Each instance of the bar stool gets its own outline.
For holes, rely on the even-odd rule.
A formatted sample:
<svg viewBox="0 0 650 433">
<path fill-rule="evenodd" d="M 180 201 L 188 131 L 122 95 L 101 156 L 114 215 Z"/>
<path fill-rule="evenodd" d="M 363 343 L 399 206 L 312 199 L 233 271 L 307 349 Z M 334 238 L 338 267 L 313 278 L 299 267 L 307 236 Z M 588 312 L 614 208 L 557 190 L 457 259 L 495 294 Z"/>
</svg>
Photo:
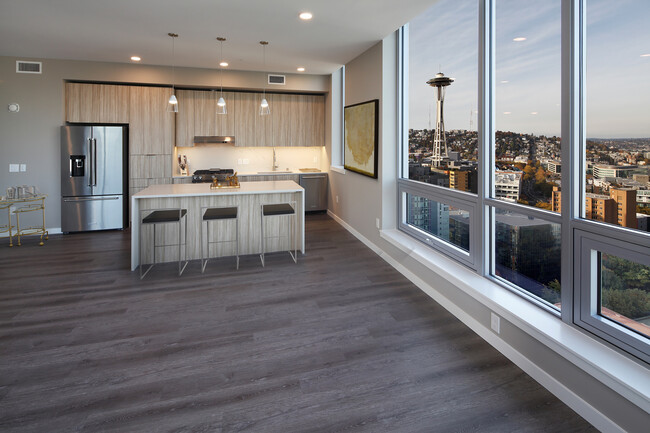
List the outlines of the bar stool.
<svg viewBox="0 0 650 433">
<path fill-rule="evenodd" d="M 200 232 L 201 257 L 202 265 L 202 273 L 204 272 L 210 255 L 210 244 L 215 243 L 220 243 L 235 242 L 236 258 L 236 269 L 239 270 L 239 228 L 238 207 L 229 207 L 211 208 L 203 207 L 201 211 L 203 215 L 202 218 Z M 235 240 L 228 240 L 210 241 L 210 221 L 217 221 L 230 220 L 235 218 L 236 224 Z M 207 258 L 204 252 L 203 230 L 204 222 L 206 226 L 207 236 L 206 242 L 207 248 Z"/>
<path fill-rule="evenodd" d="M 156 263 L 156 247 L 178 246 L 178 275 L 181 275 L 188 263 L 187 256 L 187 209 L 162 209 L 154 210 L 148 209 L 141 212 L 150 212 L 146 217 L 142 218 L 139 233 L 140 255 L 140 278 L 142 279 Z M 143 256 L 142 251 L 142 231 L 143 225 L 153 224 L 153 261 L 144 273 L 142 260 Z M 170 244 L 156 245 L 156 225 L 161 224 L 168 224 L 173 223 L 178 224 L 178 244 Z M 185 243 L 182 242 L 181 220 L 185 220 Z M 185 245 L 185 264 L 182 266 L 181 253 L 181 246 Z"/>
<path fill-rule="evenodd" d="M 265 218 L 267 217 L 287 215 L 292 217 L 289 218 L 289 232 L 287 236 L 289 239 L 289 249 L 288 251 L 295 263 L 297 263 L 296 229 L 297 229 L 296 219 L 297 215 L 295 209 L 296 203 L 294 200 L 293 202 L 276 204 L 261 204 L 261 251 L 260 256 L 263 268 L 265 265 L 265 254 L 266 240 L 264 232 Z M 291 250 L 291 246 L 293 243 L 293 253 Z"/>
</svg>

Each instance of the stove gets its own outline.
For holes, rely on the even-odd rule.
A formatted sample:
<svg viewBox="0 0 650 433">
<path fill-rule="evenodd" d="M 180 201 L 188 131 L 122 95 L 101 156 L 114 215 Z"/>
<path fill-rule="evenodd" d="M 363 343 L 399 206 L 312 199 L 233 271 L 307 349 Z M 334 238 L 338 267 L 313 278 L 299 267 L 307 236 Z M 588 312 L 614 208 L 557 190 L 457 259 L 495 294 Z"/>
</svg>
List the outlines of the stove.
<svg viewBox="0 0 650 433">
<path fill-rule="evenodd" d="M 235 171 L 232 169 L 226 169 L 212 168 L 205 170 L 196 170 L 193 174 L 192 179 L 192 183 L 208 183 L 212 182 L 216 178 L 219 182 L 225 181 L 227 176 L 232 175 Z"/>
</svg>

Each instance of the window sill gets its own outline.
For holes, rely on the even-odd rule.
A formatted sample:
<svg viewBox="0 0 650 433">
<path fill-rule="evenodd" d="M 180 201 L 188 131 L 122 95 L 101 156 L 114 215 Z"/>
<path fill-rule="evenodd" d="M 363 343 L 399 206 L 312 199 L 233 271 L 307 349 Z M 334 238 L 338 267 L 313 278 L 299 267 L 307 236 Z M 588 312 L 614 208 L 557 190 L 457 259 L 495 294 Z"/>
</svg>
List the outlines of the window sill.
<svg viewBox="0 0 650 433">
<path fill-rule="evenodd" d="M 330 165 L 330 171 L 335 172 L 341 174 L 346 174 L 346 171 L 343 166 L 336 166 L 332 165 L 331 167 Z"/>
<path fill-rule="evenodd" d="M 639 407 L 648 410 L 650 398 L 650 383 L 647 379 L 648 370 L 634 359 L 629 358 L 598 341 L 596 337 L 588 336 L 577 328 L 565 323 L 554 315 L 474 272 L 396 229 L 381 230 L 380 236 L 389 243 L 403 252 L 413 259 L 440 275 L 455 286 L 584 371 Z"/>
</svg>

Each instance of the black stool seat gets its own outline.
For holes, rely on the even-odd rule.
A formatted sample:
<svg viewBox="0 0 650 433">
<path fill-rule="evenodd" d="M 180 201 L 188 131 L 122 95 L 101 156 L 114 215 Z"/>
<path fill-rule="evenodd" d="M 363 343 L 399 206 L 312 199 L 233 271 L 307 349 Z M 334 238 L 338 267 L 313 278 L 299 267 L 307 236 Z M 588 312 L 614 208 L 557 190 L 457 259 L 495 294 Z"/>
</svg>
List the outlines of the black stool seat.
<svg viewBox="0 0 650 433">
<path fill-rule="evenodd" d="M 262 212 L 264 216 L 285 215 L 294 214 L 295 212 L 294 208 L 290 204 L 285 203 L 281 204 L 262 205 Z"/>
<path fill-rule="evenodd" d="M 206 210 L 203 216 L 203 220 L 211 220 L 228 219 L 232 219 L 237 218 L 237 207 L 230 207 L 226 208 L 210 208 Z"/>
<path fill-rule="evenodd" d="M 181 209 L 181 213 L 177 210 L 161 210 L 150 213 L 147 217 L 143 218 L 142 223 L 145 224 L 156 223 L 177 222 L 184 216 L 186 215 L 187 211 L 186 209 Z"/>
</svg>

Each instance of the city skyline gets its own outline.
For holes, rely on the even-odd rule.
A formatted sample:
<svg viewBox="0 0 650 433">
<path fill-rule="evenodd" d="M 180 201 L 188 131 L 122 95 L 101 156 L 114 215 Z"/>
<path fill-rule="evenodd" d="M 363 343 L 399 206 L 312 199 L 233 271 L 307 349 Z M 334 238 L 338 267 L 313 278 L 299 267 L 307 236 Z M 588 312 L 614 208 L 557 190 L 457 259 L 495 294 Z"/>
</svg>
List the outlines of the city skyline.
<svg viewBox="0 0 650 433">
<path fill-rule="evenodd" d="M 650 28 L 643 22 L 650 14 L 650 4 L 624 0 L 615 4 L 601 0 L 589 0 L 587 4 L 587 17 L 586 134 L 595 138 L 650 138 L 650 81 L 650 45 L 641 45 L 641 41 L 650 41 Z M 560 0 L 544 2 L 501 0 L 497 2 L 495 77 L 496 114 L 495 125 L 497 130 L 552 136 L 560 136 Z M 445 103 L 445 124 L 447 130 L 458 129 L 476 129 L 478 62 L 478 7 L 475 1 L 462 2 L 442 0 L 411 21 L 409 34 L 409 129 L 427 129 L 435 127 L 435 91 L 425 83 L 439 71 L 456 80 L 448 91 Z M 514 38 L 526 38 L 518 42 Z"/>
</svg>

